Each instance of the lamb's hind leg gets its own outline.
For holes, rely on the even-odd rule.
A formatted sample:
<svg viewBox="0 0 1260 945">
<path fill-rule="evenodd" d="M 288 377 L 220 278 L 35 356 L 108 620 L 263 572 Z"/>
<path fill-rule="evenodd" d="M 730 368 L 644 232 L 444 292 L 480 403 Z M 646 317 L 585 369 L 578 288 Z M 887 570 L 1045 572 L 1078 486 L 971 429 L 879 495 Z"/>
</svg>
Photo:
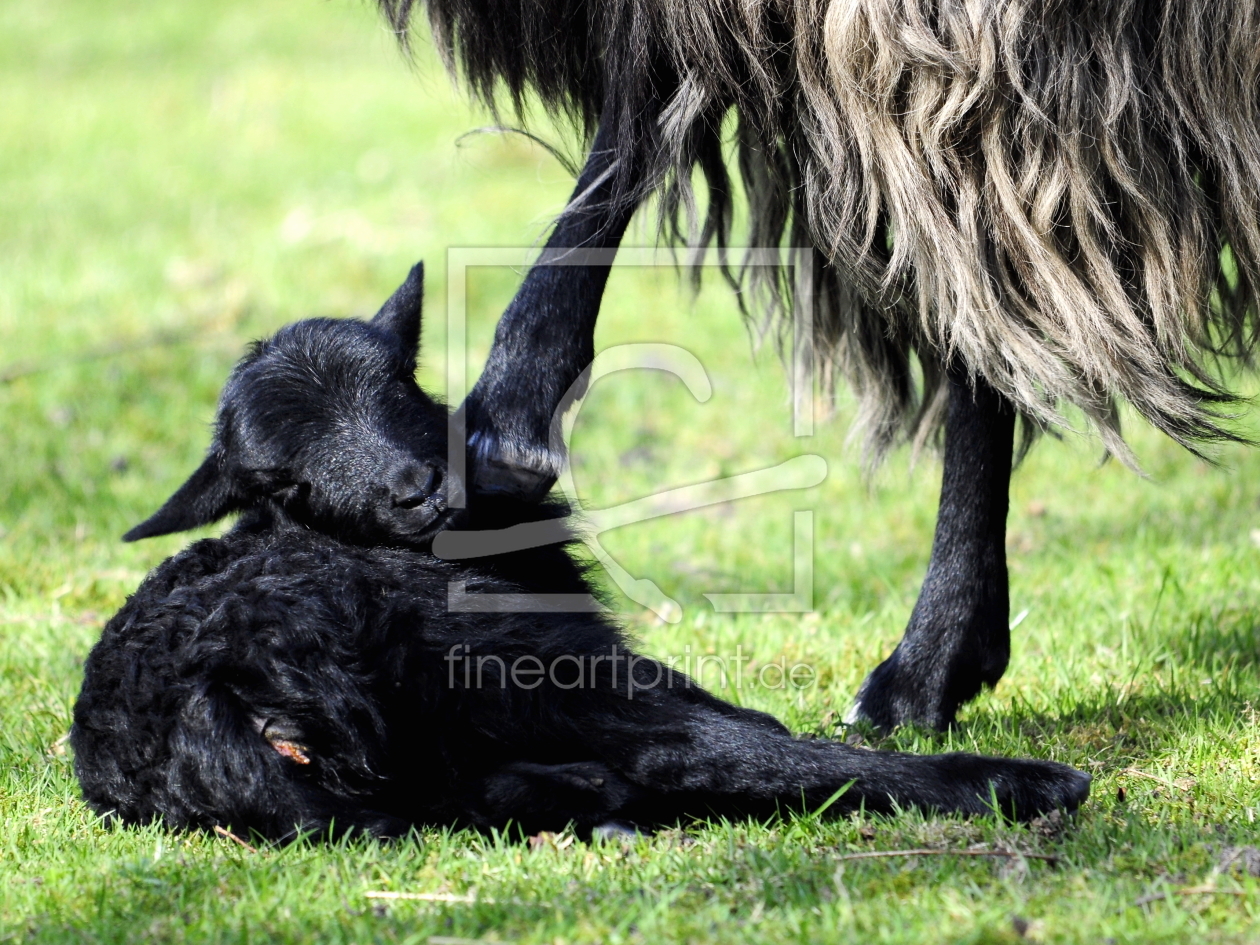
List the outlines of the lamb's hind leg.
<svg viewBox="0 0 1260 945">
<path fill-rule="evenodd" d="M 666 822 L 682 815 L 756 816 L 794 809 L 816 810 L 830 802 L 829 810 L 836 814 L 861 809 L 881 813 L 912 806 L 929 812 L 979 814 L 991 812 L 994 800 L 1003 815 L 1026 819 L 1057 809 L 1072 811 L 1089 795 L 1090 775 L 1054 762 L 985 757 L 960 753 L 930 756 L 866 750 L 823 739 L 800 739 L 731 713 L 693 705 L 680 727 L 625 743 L 619 762 L 604 759 L 642 792 L 622 808 L 620 815 L 638 822 Z"/>
<path fill-rule="evenodd" d="M 1005 537 L 1015 415 L 1010 405 L 981 379 L 973 384 L 960 372 L 951 372 L 941 497 L 933 547 L 927 574 L 904 637 L 890 656 L 870 674 L 858 693 L 853 714 L 886 729 L 910 722 L 941 729 L 953 723 L 958 707 L 1001 678 L 1009 659 L 1009 600 Z"/>
</svg>

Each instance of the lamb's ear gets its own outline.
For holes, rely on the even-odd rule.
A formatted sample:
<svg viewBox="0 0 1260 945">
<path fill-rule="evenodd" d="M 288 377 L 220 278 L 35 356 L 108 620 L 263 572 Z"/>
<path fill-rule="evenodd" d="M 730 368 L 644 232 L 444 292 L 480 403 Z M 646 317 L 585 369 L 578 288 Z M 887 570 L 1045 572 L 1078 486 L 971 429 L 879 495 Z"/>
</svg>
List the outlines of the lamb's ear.
<svg viewBox="0 0 1260 945">
<path fill-rule="evenodd" d="M 407 352 L 414 355 L 418 350 L 421 322 L 424 276 L 424 267 L 421 261 L 412 268 L 407 278 L 371 320 L 372 325 L 390 331 L 401 340 Z"/>
<path fill-rule="evenodd" d="M 243 498 L 229 474 L 222 467 L 222 458 L 212 453 L 192 475 L 153 516 L 133 528 L 122 537 L 127 542 L 188 530 L 213 523 L 242 506 Z"/>
</svg>

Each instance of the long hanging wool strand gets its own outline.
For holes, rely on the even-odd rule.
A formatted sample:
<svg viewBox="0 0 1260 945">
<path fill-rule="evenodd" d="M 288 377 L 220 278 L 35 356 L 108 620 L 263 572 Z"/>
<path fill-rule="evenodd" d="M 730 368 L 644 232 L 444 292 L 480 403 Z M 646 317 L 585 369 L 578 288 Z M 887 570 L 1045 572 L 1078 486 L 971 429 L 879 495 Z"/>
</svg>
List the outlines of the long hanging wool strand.
<svg viewBox="0 0 1260 945">
<path fill-rule="evenodd" d="M 875 458 L 904 437 L 923 441 L 939 425 L 946 363 L 960 363 L 1010 400 L 1033 428 L 1063 424 L 1062 404 L 1080 407 L 1112 452 L 1132 462 L 1119 430 L 1116 403 L 1125 399 L 1148 421 L 1191 449 L 1213 439 L 1234 438 L 1218 412 L 1231 398 L 1221 375 L 1225 359 L 1247 359 L 1256 342 L 1260 252 L 1260 2 L 1250 0 L 425 0 L 438 44 L 475 94 L 493 105 L 503 91 L 518 109 L 529 94 L 590 130 L 610 109 L 619 124 L 619 159 L 641 169 L 642 190 L 661 193 L 670 234 L 724 247 L 731 241 L 733 192 L 722 130 L 734 115 L 734 159 L 749 205 L 749 245 L 806 247 L 818 264 L 806 300 L 813 309 L 819 356 L 851 381 Z M 792 279 L 747 266 L 740 275 L 782 311 L 791 301 Z M 701 227 L 687 226 L 696 168 L 707 178 L 708 204 Z M 379 0 L 400 34 L 406 29 L 417 0 Z"/>
</svg>

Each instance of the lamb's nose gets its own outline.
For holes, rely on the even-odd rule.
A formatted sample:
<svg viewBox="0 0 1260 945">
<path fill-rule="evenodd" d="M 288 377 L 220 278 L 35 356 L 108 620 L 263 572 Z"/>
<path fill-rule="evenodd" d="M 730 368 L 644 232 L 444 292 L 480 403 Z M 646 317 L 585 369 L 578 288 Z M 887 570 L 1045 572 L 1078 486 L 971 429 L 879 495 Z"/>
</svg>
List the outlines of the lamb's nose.
<svg viewBox="0 0 1260 945">
<path fill-rule="evenodd" d="M 443 481 L 441 470 L 434 465 L 409 464 L 394 473 L 391 477 L 391 495 L 396 508 L 412 509 L 420 506 L 437 492 Z"/>
</svg>

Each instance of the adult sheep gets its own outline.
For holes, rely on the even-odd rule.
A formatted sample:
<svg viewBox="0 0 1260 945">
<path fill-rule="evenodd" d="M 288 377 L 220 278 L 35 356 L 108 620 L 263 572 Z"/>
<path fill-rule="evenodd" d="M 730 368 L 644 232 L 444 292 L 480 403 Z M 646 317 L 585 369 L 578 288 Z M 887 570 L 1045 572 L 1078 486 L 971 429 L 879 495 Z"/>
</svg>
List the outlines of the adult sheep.
<svg viewBox="0 0 1260 945">
<path fill-rule="evenodd" d="M 962 704 L 1002 676 L 1009 656 L 1005 523 L 1017 418 L 1025 449 L 1036 432 L 1061 424 L 1063 405 L 1079 407 L 1110 452 L 1133 464 L 1116 419 L 1120 400 L 1189 449 L 1237 435 L 1223 425 L 1218 407 L 1232 399 L 1220 374 L 1225 361 L 1248 358 L 1256 343 L 1260 248 L 1260 6 L 1253 0 L 717 0 L 424 0 L 438 43 L 473 93 L 490 103 L 536 96 L 551 112 L 570 116 L 593 137 L 589 158 L 547 248 L 615 249 L 634 210 L 650 195 L 660 195 L 668 233 L 724 247 L 732 235 L 732 161 L 748 198 L 748 243 L 760 247 L 792 246 L 812 261 L 813 282 L 798 300 L 811 308 L 817 357 L 851 382 L 874 459 L 899 441 L 925 442 L 943 431 L 945 472 L 929 571 L 902 641 L 858 691 L 855 714 L 885 728 L 909 721 L 944 728 Z M 467 402 L 470 457 L 476 489 L 540 496 L 551 486 L 562 459 L 546 445 L 551 415 L 593 354 L 592 335 L 608 268 L 537 265 L 500 321 L 488 366 Z M 795 289 L 783 272 L 747 267 L 737 277 L 767 289 L 781 311 Z M 708 205 L 698 225 L 685 226 L 695 169 L 707 179 Z M 403 37 L 417 0 L 379 0 Z"/>
</svg>

